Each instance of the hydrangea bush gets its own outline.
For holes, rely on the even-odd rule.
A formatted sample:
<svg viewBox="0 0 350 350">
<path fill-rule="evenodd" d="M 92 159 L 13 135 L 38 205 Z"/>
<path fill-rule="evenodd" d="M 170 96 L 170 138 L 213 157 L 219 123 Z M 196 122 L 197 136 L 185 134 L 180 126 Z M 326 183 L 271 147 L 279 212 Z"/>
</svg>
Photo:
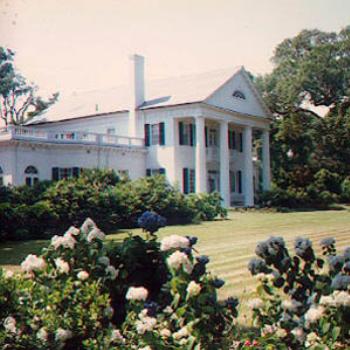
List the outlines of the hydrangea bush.
<svg viewBox="0 0 350 350">
<path fill-rule="evenodd" d="M 193 237 L 169 236 L 158 242 L 154 233 L 166 223 L 157 214 L 149 212 L 139 219 L 139 224 L 150 234 L 147 239 L 130 236 L 118 245 L 104 243 L 105 236 L 89 218 L 78 228 L 72 227 L 62 236 L 54 236 L 48 248 L 40 256 L 30 255 L 21 263 L 22 273 L 13 274 L 0 270 L 0 349 L 7 349 L 68 350 L 91 349 L 129 349 L 149 350 L 174 349 L 229 349 L 229 338 L 237 312 L 237 300 L 218 301 L 217 289 L 224 283 L 206 271 L 207 257 L 198 255 L 193 248 L 197 240 Z"/>
<path fill-rule="evenodd" d="M 259 342 L 266 345 L 273 337 L 275 341 L 281 341 L 284 345 L 277 348 L 296 349 L 304 348 L 317 350 L 336 349 L 349 349 L 350 343 L 350 248 L 345 249 L 343 253 L 337 255 L 334 238 L 328 238 L 321 241 L 322 256 L 317 256 L 310 240 L 303 238 L 297 238 L 294 245 L 295 254 L 290 253 L 282 237 L 270 237 L 268 240 L 258 243 L 255 253 L 258 257 L 251 260 L 248 267 L 251 273 L 256 276 L 259 282 L 257 289 L 258 298 L 250 300 L 250 306 L 253 311 L 254 324 L 259 328 Z"/>
</svg>

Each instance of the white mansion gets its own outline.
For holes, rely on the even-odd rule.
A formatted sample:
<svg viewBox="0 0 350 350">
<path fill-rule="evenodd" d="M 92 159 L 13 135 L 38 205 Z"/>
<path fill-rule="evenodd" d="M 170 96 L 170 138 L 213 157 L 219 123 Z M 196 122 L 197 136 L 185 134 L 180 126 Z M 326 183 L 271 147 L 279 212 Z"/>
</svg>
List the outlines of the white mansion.
<svg viewBox="0 0 350 350">
<path fill-rule="evenodd" d="M 235 205 L 253 206 L 255 192 L 259 188 L 268 189 L 270 184 L 269 127 L 269 112 L 242 66 L 231 71 L 221 70 L 203 74 L 155 81 L 144 84 L 144 58 L 135 54 L 132 58 L 130 86 L 100 91 L 93 91 L 77 94 L 58 102 L 45 113 L 34 119 L 25 126 L 9 126 L 0 130 L 0 184 L 11 185 L 32 184 L 39 180 L 58 179 L 78 175 L 82 168 L 110 168 L 127 175 L 132 179 L 155 174 L 164 174 L 169 182 L 177 186 L 185 193 L 219 191 L 226 206 Z M 261 139 L 262 151 L 259 157 L 254 152 L 253 137 Z"/>
</svg>

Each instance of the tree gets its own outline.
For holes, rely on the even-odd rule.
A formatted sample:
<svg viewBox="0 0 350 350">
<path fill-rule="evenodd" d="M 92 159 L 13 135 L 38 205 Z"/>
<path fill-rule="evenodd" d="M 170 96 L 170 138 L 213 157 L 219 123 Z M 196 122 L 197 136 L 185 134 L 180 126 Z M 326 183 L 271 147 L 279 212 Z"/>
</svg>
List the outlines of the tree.
<svg viewBox="0 0 350 350">
<path fill-rule="evenodd" d="M 317 180 L 321 169 L 338 173 L 340 181 L 350 173 L 350 45 L 350 25 L 337 33 L 328 33 L 317 30 L 304 30 L 294 37 L 286 39 L 276 47 L 272 60 L 274 68 L 271 74 L 258 77 L 256 81 L 265 101 L 272 112 L 274 119 L 272 127 L 271 138 L 272 169 L 275 183 L 283 189 L 291 188 L 298 189 L 305 189 Z"/>
<path fill-rule="evenodd" d="M 15 70 L 13 62 L 14 54 L 11 50 L 1 47 L 0 48 L 0 118 L 4 121 L 6 125 L 10 124 L 21 125 L 43 112 L 54 103 L 55 103 L 58 97 L 58 93 L 54 93 L 47 101 L 36 95 L 37 87 L 27 82 L 26 79 Z"/>
</svg>

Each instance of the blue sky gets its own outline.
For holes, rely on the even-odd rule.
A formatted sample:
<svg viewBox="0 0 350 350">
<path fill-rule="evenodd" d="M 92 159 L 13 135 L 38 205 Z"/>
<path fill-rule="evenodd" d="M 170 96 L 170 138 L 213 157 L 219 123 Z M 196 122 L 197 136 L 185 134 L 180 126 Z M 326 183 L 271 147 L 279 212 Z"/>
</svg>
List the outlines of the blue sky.
<svg viewBox="0 0 350 350">
<path fill-rule="evenodd" d="M 345 26 L 350 24 L 350 0 L 345 0 L 0 0 L 0 45 L 13 49 L 16 53 L 16 64 L 21 73 L 39 86 L 43 94 L 56 91 L 67 93 L 75 90 L 96 89 L 109 87 L 125 83 L 128 76 L 128 54 L 137 53 L 144 55 L 146 59 L 146 78 L 159 78 L 187 74 L 243 65 L 255 74 L 268 72 L 272 68 L 270 59 L 277 44 L 287 37 L 292 37 L 305 28 L 310 29 L 317 28 L 327 31 L 338 31 Z"/>
</svg>

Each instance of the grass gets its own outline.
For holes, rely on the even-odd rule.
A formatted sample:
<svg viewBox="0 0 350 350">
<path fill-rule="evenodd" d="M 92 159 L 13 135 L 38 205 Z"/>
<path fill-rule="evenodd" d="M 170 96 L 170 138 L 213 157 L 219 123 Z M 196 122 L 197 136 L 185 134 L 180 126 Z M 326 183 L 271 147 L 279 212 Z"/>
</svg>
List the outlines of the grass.
<svg viewBox="0 0 350 350">
<path fill-rule="evenodd" d="M 267 238 L 271 235 L 278 235 L 283 237 L 289 246 L 293 246 L 294 239 L 299 236 L 309 237 L 317 247 L 319 241 L 323 238 L 331 236 L 336 238 L 338 250 L 342 251 L 346 246 L 350 246 L 350 208 L 343 210 L 316 211 L 302 212 L 280 213 L 258 211 L 241 212 L 235 211 L 229 212 L 228 220 L 220 220 L 193 225 L 172 226 L 162 229 L 159 234 L 160 238 L 170 234 L 191 235 L 199 237 L 197 248 L 199 253 L 210 257 L 209 270 L 227 281 L 221 292 L 221 297 L 236 295 L 244 298 L 249 296 L 254 289 L 255 282 L 247 270 L 247 263 L 254 255 L 256 243 Z M 9 269 L 17 270 L 21 261 L 30 253 L 39 254 L 41 249 L 47 245 L 49 241 L 38 240 L 23 242 L 10 242 L 0 244 L 0 265 Z M 108 235 L 109 240 L 122 240 L 128 232 L 122 230 L 115 234 Z M 142 234 L 140 229 L 129 230 L 134 234 Z"/>
</svg>

